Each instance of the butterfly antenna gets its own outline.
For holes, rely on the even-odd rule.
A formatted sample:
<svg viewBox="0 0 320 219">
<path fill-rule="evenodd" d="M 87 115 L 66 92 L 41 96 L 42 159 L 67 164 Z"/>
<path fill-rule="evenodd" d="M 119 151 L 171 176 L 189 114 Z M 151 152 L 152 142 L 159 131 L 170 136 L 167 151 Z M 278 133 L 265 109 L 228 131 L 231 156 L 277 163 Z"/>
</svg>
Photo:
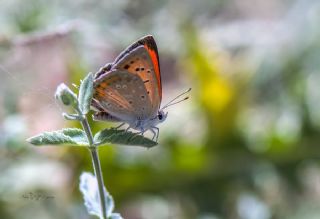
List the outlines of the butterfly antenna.
<svg viewBox="0 0 320 219">
<path fill-rule="evenodd" d="M 185 97 L 185 98 L 176 102 L 174 102 L 170 104 L 168 104 L 164 107 L 161 109 L 164 109 L 170 106 L 177 104 L 186 100 L 190 98 L 189 97 Z"/>
<path fill-rule="evenodd" d="M 176 104 L 186 100 L 190 98 L 189 97 L 185 97 L 184 99 L 176 101 L 177 102 L 173 102 L 176 100 L 180 97 L 186 94 L 191 91 L 191 88 L 189 88 L 189 89 L 180 94 L 170 101 L 164 106 L 161 108 L 164 109 L 168 107 Z"/>
</svg>

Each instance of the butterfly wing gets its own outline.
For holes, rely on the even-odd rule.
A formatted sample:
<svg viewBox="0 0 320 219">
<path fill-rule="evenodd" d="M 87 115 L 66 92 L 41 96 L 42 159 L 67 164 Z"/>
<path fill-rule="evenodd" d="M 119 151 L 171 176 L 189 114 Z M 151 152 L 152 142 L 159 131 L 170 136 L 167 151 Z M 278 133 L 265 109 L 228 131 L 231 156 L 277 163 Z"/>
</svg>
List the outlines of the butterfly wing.
<svg viewBox="0 0 320 219">
<path fill-rule="evenodd" d="M 143 81 L 148 94 L 148 98 L 150 99 L 151 105 L 148 110 L 150 115 L 155 115 L 158 111 L 161 103 L 162 95 L 161 75 L 160 74 L 159 57 L 158 52 L 155 40 L 152 36 L 145 36 L 130 46 L 119 55 L 116 59 L 112 65 L 111 69 L 125 70 L 132 74 L 138 75 Z"/>
<path fill-rule="evenodd" d="M 148 111 L 148 106 L 151 106 L 151 103 L 146 89 L 142 80 L 138 75 L 130 73 L 127 71 L 119 70 L 115 69 L 117 70 L 112 70 L 102 77 L 95 79 L 94 83 L 94 87 L 93 102 L 97 104 L 98 102 L 98 106 L 94 106 L 98 111 L 103 112 L 107 112 L 111 116 L 127 123 L 132 124 L 138 119 L 146 119 L 151 117 Z"/>
<path fill-rule="evenodd" d="M 99 71 L 95 76 L 94 99 L 100 104 L 103 111 L 123 121 L 134 121 L 138 119 L 145 119 L 154 117 L 158 112 L 161 102 L 162 94 L 161 79 L 159 63 L 159 58 L 156 44 L 154 38 L 151 36 L 145 36 L 130 46 L 119 55 L 113 63 L 107 65 L 99 70 Z M 102 112 L 101 108 L 99 111 Z"/>
<path fill-rule="evenodd" d="M 96 121 L 104 121 L 117 122 L 121 122 L 121 120 L 113 116 L 109 113 L 105 111 L 98 101 L 94 99 L 92 99 L 91 106 L 92 110 L 96 111 L 95 112 L 93 115 L 93 120 Z"/>
</svg>

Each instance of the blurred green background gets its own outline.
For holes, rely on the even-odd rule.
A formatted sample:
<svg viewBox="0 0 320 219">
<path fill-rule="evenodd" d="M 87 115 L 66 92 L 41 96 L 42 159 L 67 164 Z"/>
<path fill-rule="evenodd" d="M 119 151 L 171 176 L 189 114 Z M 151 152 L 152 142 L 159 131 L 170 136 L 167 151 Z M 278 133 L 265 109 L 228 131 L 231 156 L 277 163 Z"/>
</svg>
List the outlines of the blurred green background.
<svg viewBox="0 0 320 219">
<path fill-rule="evenodd" d="M 128 219 L 320 219 L 320 59 L 320 2 L 316 0 L 203 0 L 199 1 L 187 0 L 131 0 L 90 1 L 0 0 L 0 219 L 27 219 L 31 218 L 54 219 L 83 219 L 92 218 L 86 212 L 79 189 L 79 177 L 82 171 L 92 171 L 90 156 L 86 149 L 53 147 L 37 148 L 25 143 L 26 138 L 39 132 L 80 125 L 65 122 L 61 115 L 65 109 L 54 100 L 54 90 L 59 83 L 76 84 L 89 72 L 95 72 L 106 63 L 111 61 L 127 46 L 146 34 L 153 34 L 158 44 L 162 74 L 164 103 L 189 87 L 193 88 L 189 100 L 170 108 L 166 122 L 160 125 L 159 146 L 148 150 L 139 147 L 109 146 L 100 149 L 101 162 L 106 186 L 115 199 L 117 211 Z M 29 199 L 30 193 L 53 197 L 46 200 Z M 113 125 L 105 123 L 91 123 L 95 131 Z"/>
</svg>

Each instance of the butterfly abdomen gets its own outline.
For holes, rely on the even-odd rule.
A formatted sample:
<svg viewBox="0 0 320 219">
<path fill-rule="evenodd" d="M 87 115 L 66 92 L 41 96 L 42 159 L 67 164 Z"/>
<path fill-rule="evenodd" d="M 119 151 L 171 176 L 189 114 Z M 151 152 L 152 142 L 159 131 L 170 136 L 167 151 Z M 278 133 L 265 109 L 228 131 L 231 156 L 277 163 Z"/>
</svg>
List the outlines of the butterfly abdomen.
<svg viewBox="0 0 320 219">
<path fill-rule="evenodd" d="M 116 122 L 121 121 L 121 120 L 113 116 L 106 112 L 98 112 L 93 115 L 93 120 L 98 121 L 105 121 Z"/>
</svg>

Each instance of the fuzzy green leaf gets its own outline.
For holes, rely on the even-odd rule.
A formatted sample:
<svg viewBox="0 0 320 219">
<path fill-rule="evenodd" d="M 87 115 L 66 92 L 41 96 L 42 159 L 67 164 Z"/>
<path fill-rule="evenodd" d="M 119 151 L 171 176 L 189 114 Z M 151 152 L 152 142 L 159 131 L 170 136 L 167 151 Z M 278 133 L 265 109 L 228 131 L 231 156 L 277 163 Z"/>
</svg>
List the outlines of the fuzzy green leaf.
<svg viewBox="0 0 320 219">
<path fill-rule="evenodd" d="M 44 132 L 40 134 L 27 139 L 28 142 L 32 144 L 37 146 L 50 145 L 65 145 L 84 146 L 88 146 L 89 144 L 87 140 L 87 138 L 85 134 L 81 129 L 73 128 L 68 128 L 64 129 L 50 132 Z"/>
<path fill-rule="evenodd" d="M 70 105 L 74 107 L 76 107 L 78 103 L 76 95 L 70 88 L 63 83 L 62 83 L 57 87 L 56 91 L 55 96 L 56 99 L 60 100 L 63 104 L 67 106 Z"/>
<path fill-rule="evenodd" d="M 147 147 L 148 148 L 155 146 L 157 143 L 149 139 L 144 137 L 141 135 L 123 130 L 119 130 L 111 128 L 112 129 L 106 129 L 99 132 L 94 136 L 94 141 L 96 145 L 101 145 L 110 143 L 111 144 L 131 145 Z"/>
<path fill-rule="evenodd" d="M 89 112 L 92 98 L 93 94 L 93 77 L 92 73 L 89 73 L 82 82 L 80 86 L 78 99 L 79 105 L 80 111 L 81 109 L 82 114 L 86 114 Z"/>
</svg>

